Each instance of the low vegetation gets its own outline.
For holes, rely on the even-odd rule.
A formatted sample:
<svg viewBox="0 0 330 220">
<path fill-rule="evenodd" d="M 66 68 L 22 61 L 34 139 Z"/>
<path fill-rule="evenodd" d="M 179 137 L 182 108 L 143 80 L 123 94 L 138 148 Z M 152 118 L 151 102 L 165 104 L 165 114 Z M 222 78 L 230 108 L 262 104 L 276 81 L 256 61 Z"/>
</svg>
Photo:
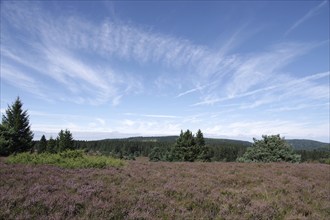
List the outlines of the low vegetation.
<svg viewBox="0 0 330 220">
<path fill-rule="evenodd" d="M 139 158 L 135 161 L 126 161 L 127 165 L 118 168 L 112 167 L 104 169 L 66 169 L 55 166 L 41 165 L 7 164 L 5 158 L 0 158 L 0 219 L 147 219 L 292 219 L 328 219 L 330 214 L 329 173 L 329 165 L 322 164 L 264 163 L 208 163 L 196 162 L 192 163 L 184 162 L 152 162 Z"/>
<path fill-rule="evenodd" d="M 96 168 L 117 167 L 124 166 L 124 162 L 121 160 L 108 157 L 104 156 L 95 156 L 87 155 L 81 150 L 68 150 L 63 152 L 55 154 L 47 153 L 35 154 L 27 153 L 27 152 L 9 156 L 6 161 L 9 164 L 40 164 L 53 165 L 65 168 Z"/>
</svg>

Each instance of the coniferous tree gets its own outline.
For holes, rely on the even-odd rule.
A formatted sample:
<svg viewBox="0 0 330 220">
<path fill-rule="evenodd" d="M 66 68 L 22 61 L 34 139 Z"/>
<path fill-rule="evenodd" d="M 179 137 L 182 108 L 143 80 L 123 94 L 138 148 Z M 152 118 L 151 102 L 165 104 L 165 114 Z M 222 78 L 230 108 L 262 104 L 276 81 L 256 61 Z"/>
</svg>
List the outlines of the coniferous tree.
<svg viewBox="0 0 330 220">
<path fill-rule="evenodd" d="M 199 129 L 195 137 L 190 130 L 183 132 L 182 129 L 180 135 L 173 147 L 168 150 L 169 151 L 164 151 L 165 156 L 163 156 L 164 159 L 168 161 L 187 161 L 192 162 L 197 160 L 202 161 L 211 161 L 211 158 L 213 155 L 209 148 L 205 144 L 205 140 L 203 136 L 203 134 L 200 129 Z"/>
<path fill-rule="evenodd" d="M 195 141 L 196 143 L 195 150 L 194 154 L 197 160 L 206 161 L 211 161 L 211 159 L 212 155 L 208 146 L 206 146 L 205 141 L 203 134 L 200 129 L 199 129 L 196 134 Z"/>
<path fill-rule="evenodd" d="M 52 137 L 51 136 L 47 143 L 47 146 L 46 151 L 50 153 L 56 153 L 57 149 L 56 151 L 57 145 L 57 140 L 56 140 Z"/>
<path fill-rule="evenodd" d="M 4 116 L 3 114 L 2 122 L 1 137 L 6 143 L 10 143 L 10 147 L 8 152 L 9 154 L 22 152 L 31 150 L 33 146 L 33 142 L 32 141 L 33 137 L 33 133 L 30 128 L 29 119 L 28 113 L 26 109 L 24 112 L 22 108 L 23 104 L 18 96 L 16 100 L 12 105 L 8 107 Z"/>
<path fill-rule="evenodd" d="M 44 134 L 43 136 L 42 134 L 42 136 L 37 146 L 37 150 L 39 154 L 40 153 L 46 152 L 47 148 L 47 141 Z"/>
<path fill-rule="evenodd" d="M 13 129 L 12 128 L 10 129 L 7 127 L 1 124 L 0 125 L 0 156 L 7 156 L 14 152 L 14 148 L 13 137 L 15 133 Z"/>
<path fill-rule="evenodd" d="M 196 139 L 195 137 L 196 143 L 198 146 L 204 146 L 205 144 L 205 140 L 203 136 L 203 134 L 200 129 L 199 129 L 196 134 Z"/>
<path fill-rule="evenodd" d="M 60 152 L 67 150 L 73 150 L 74 148 L 74 141 L 72 135 L 70 131 L 66 129 L 65 131 L 61 130 L 58 135 L 57 141 L 58 141 L 57 151 Z"/>
</svg>

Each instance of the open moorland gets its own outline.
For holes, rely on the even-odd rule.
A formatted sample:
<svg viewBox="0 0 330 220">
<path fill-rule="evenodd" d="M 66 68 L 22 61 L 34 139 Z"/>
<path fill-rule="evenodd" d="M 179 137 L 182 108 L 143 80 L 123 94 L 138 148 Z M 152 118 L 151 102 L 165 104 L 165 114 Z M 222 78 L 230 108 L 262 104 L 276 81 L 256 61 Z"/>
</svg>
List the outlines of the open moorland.
<svg viewBox="0 0 330 220">
<path fill-rule="evenodd" d="M 5 163 L 6 158 L 0 158 L 0 219 L 327 219 L 330 215 L 330 166 L 325 164 L 257 163 L 200 163 L 178 162 L 174 163 L 164 162 L 149 162 L 146 158 L 127 162 L 125 166 L 102 169 L 70 169 L 47 165 L 35 165 L 9 164 Z"/>
</svg>

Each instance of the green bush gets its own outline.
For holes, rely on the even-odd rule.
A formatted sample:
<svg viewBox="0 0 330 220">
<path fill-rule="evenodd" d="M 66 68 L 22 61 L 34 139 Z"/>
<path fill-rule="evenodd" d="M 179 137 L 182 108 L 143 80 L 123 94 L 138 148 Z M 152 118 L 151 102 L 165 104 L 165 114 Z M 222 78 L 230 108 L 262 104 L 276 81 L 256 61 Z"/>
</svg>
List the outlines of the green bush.
<svg viewBox="0 0 330 220">
<path fill-rule="evenodd" d="M 298 163 L 301 161 L 301 156 L 294 153 L 291 147 L 285 140 L 285 139 L 280 137 L 280 135 L 272 135 L 268 136 L 263 134 L 262 140 L 253 139 L 254 141 L 252 147 L 248 148 L 244 155 L 236 160 L 239 162 L 279 162 L 283 161 L 287 162 Z"/>
<path fill-rule="evenodd" d="M 43 153 L 39 154 L 23 153 L 18 154 L 9 156 L 6 161 L 7 163 L 16 164 L 42 164 L 53 165 L 65 168 L 97 168 L 116 167 L 124 166 L 124 162 L 122 160 L 116 159 L 110 157 L 102 156 L 91 156 L 85 155 L 83 151 L 79 150 L 69 150 L 57 154 Z"/>
<path fill-rule="evenodd" d="M 320 161 L 318 162 L 328 164 L 330 165 L 330 158 L 322 158 L 318 160 Z"/>
<path fill-rule="evenodd" d="M 67 150 L 58 154 L 63 158 L 83 158 L 84 156 L 84 151 L 82 150 Z"/>
</svg>

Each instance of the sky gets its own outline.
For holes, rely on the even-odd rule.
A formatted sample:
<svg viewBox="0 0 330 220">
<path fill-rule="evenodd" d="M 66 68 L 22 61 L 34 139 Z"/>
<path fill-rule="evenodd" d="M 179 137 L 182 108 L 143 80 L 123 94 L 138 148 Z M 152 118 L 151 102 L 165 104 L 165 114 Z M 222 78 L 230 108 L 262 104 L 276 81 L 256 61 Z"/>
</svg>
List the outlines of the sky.
<svg viewBox="0 0 330 220">
<path fill-rule="evenodd" d="M 1 1 L 1 115 L 14 101 L 18 95 L 22 101 L 24 109 L 28 110 L 31 127 L 37 140 L 43 135 L 55 137 L 61 129 L 69 129 L 75 139 L 90 140 L 138 136 L 179 135 L 181 129 L 196 132 L 200 128 L 206 137 L 238 139 L 252 141 L 253 137 L 260 139 L 262 135 L 280 134 L 284 138 L 312 139 L 329 143 L 329 82 L 329 0 L 317 1 L 101 1 Z"/>
</svg>

